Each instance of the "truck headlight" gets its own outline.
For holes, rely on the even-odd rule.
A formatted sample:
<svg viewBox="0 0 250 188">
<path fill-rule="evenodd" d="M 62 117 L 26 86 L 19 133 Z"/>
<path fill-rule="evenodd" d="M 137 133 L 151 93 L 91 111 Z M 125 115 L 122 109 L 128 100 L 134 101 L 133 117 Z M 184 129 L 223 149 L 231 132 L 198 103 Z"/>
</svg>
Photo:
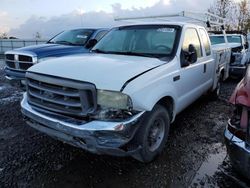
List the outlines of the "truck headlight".
<svg viewBox="0 0 250 188">
<path fill-rule="evenodd" d="M 97 90 L 97 104 L 104 107 L 117 109 L 126 110 L 131 110 L 132 108 L 133 107 L 131 98 L 127 95 L 120 92 L 113 91 L 101 90 Z"/>
</svg>

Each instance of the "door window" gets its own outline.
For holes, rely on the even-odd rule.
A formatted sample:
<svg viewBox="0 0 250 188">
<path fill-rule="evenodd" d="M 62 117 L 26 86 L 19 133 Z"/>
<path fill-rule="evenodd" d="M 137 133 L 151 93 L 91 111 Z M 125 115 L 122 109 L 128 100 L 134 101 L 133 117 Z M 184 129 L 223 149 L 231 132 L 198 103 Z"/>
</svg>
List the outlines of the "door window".
<svg viewBox="0 0 250 188">
<path fill-rule="evenodd" d="M 202 50 L 200 40 L 197 32 L 196 29 L 192 28 L 188 28 L 185 33 L 184 40 L 182 48 L 183 51 L 188 51 L 190 43 L 194 45 L 196 49 L 197 55 L 198 58 L 202 57 Z"/>
<path fill-rule="evenodd" d="M 206 56 L 212 55 L 211 54 L 211 49 L 208 37 L 206 31 L 204 29 L 200 29 L 200 32 L 203 45 L 205 49 Z"/>
</svg>

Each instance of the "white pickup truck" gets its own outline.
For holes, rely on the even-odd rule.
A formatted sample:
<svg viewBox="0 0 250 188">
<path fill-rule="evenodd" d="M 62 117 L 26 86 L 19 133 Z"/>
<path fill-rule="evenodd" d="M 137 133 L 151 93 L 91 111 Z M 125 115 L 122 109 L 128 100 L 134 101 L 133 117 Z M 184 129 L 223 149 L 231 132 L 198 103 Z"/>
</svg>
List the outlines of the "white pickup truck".
<svg viewBox="0 0 250 188">
<path fill-rule="evenodd" d="M 152 161 L 163 149 L 167 140 L 171 122 L 175 120 L 176 115 L 204 94 L 209 92 L 216 97 L 219 93 L 219 78 L 218 63 L 214 61 L 213 54 L 208 34 L 205 28 L 195 24 L 171 22 L 156 22 L 150 23 L 132 24 L 113 28 L 93 49 L 91 54 L 76 55 L 45 61 L 30 68 L 26 73 L 27 90 L 21 103 L 22 112 L 28 124 L 32 127 L 53 137 L 96 154 L 106 154 L 120 156 L 131 156 L 143 162 Z"/>
<path fill-rule="evenodd" d="M 250 61 L 250 57 L 249 46 L 246 35 L 244 33 L 235 31 L 228 31 L 226 37 L 227 35 L 226 39 L 223 34 L 219 35 L 210 35 L 210 39 L 212 44 L 212 46 L 221 46 L 219 45 L 226 46 L 231 49 L 231 55 L 229 67 L 229 72 L 230 76 L 233 76 L 240 77 L 244 76 L 247 66 L 248 65 Z"/>
</svg>

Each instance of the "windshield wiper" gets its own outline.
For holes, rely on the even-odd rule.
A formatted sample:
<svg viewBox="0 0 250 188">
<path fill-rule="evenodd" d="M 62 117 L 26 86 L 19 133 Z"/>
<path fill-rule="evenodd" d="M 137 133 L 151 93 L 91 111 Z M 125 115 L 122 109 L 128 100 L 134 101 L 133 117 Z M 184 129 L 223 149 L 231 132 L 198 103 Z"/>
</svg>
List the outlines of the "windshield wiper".
<svg viewBox="0 0 250 188">
<path fill-rule="evenodd" d="M 56 43 L 61 44 L 72 45 L 76 45 L 68 41 L 56 41 Z"/>
<path fill-rule="evenodd" d="M 109 52 L 98 49 L 93 49 L 95 50 L 91 50 L 91 52 L 100 53 L 106 54 L 109 53 Z"/>
<path fill-rule="evenodd" d="M 104 51 L 99 49 L 95 49 L 91 51 L 97 53 L 109 54 L 122 55 L 137 56 L 146 57 L 157 58 L 161 57 L 160 55 L 156 54 L 139 53 L 135 52 L 127 51 L 123 52 L 115 51 Z"/>
<path fill-rule="evenodd" d="M 147 57 L 151 57 L 155 58 L 159 56 L 156 54 L 141 53 L 128 51 L 126 52 L 113 52 L 114 54 L 127 55 L 136 56 Z"/>
</svg>

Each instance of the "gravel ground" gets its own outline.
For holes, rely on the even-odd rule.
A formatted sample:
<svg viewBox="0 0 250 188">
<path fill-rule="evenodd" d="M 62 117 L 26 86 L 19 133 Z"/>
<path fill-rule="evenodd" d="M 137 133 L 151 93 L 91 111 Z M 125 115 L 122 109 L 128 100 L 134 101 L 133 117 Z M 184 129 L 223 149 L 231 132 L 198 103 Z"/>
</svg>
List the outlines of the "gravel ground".
<svg viewBox="0 0 250 188">
<path fill-rule="evenodd" d="M 34 130 L 26 125 L 23 120 L 20 111 L 20 102 L 22 95 L 21 91 L 14 88 L 5 83 L 3 76 L 3 67 L 0 61 L 0 187 L 121 187 L 217 187 L 249 187 L 250 183 L 245 180 L 236 174 L 232 168 L 227 156 L 223 138 L 223 133 L 226 123 L 232 112 L 232 108 L 227 101 L 229 97 L 236 85 L 238 81 L 231 80 L 224 83 L 220 99 L 211 102 L 206 96 L 202 97 L 183 112 L 179 114 L 171 128 L 169 140 L 164 152 L 153 162 L 149 164 L 142 164 L 131 158 L 119 158 L 115 157 L 94 155 L 52 139 L 49 137 Z"/>
</svg>

